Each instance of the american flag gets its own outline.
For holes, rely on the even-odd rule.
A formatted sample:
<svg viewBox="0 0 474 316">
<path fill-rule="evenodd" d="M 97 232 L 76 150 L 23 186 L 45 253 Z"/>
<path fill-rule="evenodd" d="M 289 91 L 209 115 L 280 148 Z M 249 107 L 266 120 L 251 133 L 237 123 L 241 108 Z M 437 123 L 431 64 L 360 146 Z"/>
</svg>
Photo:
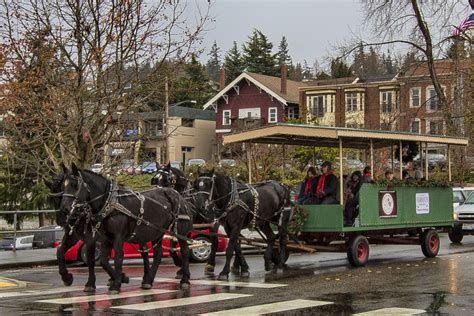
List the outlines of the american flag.
<svg viewBox="0 0 474 316">
<path fill-rule="evenodd" d="M 459 36 L 464 32 L 467 30 L 472 29 L 474 29 L 474 9 L 471 14 L 465 19 L 464 19 L 458 27 L 455 27 L 455 29 L 452 34 L 454 36 Z"/>
</svg>

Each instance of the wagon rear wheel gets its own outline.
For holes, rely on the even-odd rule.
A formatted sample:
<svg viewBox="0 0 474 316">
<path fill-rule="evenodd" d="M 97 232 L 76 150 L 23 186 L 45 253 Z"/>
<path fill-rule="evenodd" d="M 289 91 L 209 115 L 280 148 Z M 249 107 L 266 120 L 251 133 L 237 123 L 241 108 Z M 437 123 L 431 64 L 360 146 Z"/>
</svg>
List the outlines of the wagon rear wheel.
<svg viewBox="0 0 474 316">
<path fill-rule="evenodd" d="M 360 235 L 355 237 L 352 237 L 349 241 L 347 252 L 347 258 L 351 265 L 355 267 L 359 267 L 363 266 L 367 263 L 369 256 L 369 242 L 365 236 Z"/>
<path fill-rule="evenodd" d="M 436 256 L 438 254 L 440 246 L 440 242 L 438 233 L 433 229 L 427 229 L 429 230 L 425 230 L 421 236 L 421 240 L 420 240 L 422 252 L 427 258 L 431 258 Z"/>
</svg>

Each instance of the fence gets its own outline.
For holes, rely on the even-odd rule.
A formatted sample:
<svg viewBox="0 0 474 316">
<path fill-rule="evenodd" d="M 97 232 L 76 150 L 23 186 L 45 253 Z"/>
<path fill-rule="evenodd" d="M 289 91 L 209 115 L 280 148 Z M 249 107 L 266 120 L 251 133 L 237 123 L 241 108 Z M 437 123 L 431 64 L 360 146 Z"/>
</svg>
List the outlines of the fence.
<svg viewBox="0 0 474 316">
<path fill-rule="evenodd" d="M 0 234 L 12 234 L 13 232 L 13 251 L 16 251 L 16 243 L 17 233 L 19 232 L 23 233 L 46 232 L 53 232 L 57 230 L 53 229 L 34 229 L 18 230 L 17 227 L 18 219 L 18 215 L 27 214 L 40 214 L 45 213 L 43 214 L 51 213 L 55 213 L 59 210 L 16 210 L 14 211 L 1 211 L 0 213 L 1 215 L 8 214 L 13 214 L 14 218 L 13 219 L 13 230 L 6 230 L 4 231 L 0 230 Z"/>
</svg>

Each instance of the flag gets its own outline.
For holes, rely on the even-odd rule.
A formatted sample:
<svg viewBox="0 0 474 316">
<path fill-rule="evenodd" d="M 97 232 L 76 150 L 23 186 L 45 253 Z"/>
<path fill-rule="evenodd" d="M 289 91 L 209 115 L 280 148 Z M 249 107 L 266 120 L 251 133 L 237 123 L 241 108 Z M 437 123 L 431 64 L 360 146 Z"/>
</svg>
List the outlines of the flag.
<svg viewBox="0 0 474 316">
<path fill-rule="evenodd" d="M 464 19 L 458 27 L 453 31 L 452 35 L 455 36 L 459 36 L 464 32 L 467 30 L 472 29 L 474 29 L 474 9 L 471 14 L 465 19 Z"/>
</svg>

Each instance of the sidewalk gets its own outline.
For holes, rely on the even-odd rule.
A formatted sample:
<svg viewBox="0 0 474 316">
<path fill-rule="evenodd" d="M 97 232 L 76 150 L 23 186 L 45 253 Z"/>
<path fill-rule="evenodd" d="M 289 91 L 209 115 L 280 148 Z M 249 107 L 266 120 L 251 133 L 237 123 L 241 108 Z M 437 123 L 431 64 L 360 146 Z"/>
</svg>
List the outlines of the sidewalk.
<svg viewBox="0 0 474 316">
<path fill-rule="evenodd" d="M 56 248 L 46 248 L 44 249 L 34 249 L 11 251 L 0 251 L 0 269 L 9 269 L 19 267 L 27 267 L 39 265 L 56 264 Z"/>
</svg>

